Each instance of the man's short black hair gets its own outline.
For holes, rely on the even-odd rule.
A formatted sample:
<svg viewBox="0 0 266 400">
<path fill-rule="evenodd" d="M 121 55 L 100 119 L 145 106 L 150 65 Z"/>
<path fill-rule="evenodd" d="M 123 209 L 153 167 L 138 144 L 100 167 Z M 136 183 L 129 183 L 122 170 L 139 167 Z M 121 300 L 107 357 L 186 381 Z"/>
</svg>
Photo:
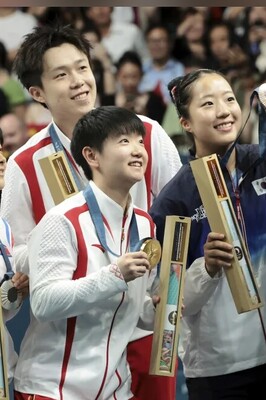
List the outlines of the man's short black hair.
<svg viewBox="0 0 266 400">
<path fill-rule="evenodd" d="M 35 27 L 32 32 L 25 36 L 25 39 L 18 51 L 13 64 L 14 71 L 24 87 L 28 89 L 32 86 L 42 87 L 41 77 L 43 73 L 43 57 L 46 51 L 50 49 L 66 43 L 71 44 L 86 55 L 90 64 L 91 64 L 90 52 L 91 48 L 89 41 L 84 38 L 78 31 L 68 25 L 64 26 L 58 24 L 54 25 L 46 25 Z"/>
</svg>

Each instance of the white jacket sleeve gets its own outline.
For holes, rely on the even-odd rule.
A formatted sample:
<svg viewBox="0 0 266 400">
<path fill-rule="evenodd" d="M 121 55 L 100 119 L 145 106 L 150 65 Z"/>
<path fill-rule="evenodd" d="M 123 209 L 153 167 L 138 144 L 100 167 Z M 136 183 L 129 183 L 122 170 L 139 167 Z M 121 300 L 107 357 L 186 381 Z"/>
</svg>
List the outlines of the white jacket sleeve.
<svg viewBox="0 0 266 400">
<path fill-rule="evenodd" d="M 152 192 L 154 199 L 159 194 L 162 189 L 171 179 L 178 171 L 182 165 L 178 151 L 170 137 L 168 135 L 158 122 L 153 121 L 151 145 L 152 157 L 152 177 L 151 175 L 152 182 L 151 189 L 152 187 Z"/>
<path fill-rule="evenodd" d="M 110 266 L 104 266 L 100 268 L 98 272 L 94 272 L 87 276 L 74 280 L 72 278 L 77 266 L 77 245 L 75 231 L 67 219 L 62 215 L 47 213 L 33 231 L 29 241 L 30 287 L 31 305 L 32 311 L 36 318 L 41 321 L 45 321 L 68 318 L 88 312 L 88 307 L 100 301 L 104 301 L 115 294 L 128 290 L 128 287 L 125 281 L 115 275 L 111 270 Z"/>
<path fill-rule="evenodd" d="M 1 217 L 7 220 L 11 227 L 14 239 L 14 243 L 13 254 L 17 270 L 29 274 L 28 259 L 27 246 L 26 244 L 28 236 L 31 231 L 35 226 L 35 222 L 32 213 L 32 206 L 30 200 L 30 195 L 28 185 L 24 175 L 14 160 L 11 157 L 8 161 L 5 176 L 5 181 L 6 183 L 2 193 L 1 206 Z"/>
<path fill-rule="evenodd" d="M 223 274 L 217 274 L 212 278 L 206 270 L 205 265 L 205 261 L 204 256 L 195 260 L 191 265 L 186 272 L 185 278 L 184 293 L 184 309 L 182 313 L 184 317 L 194 315 L 198 313 L 207 302 L 211 296 L 212 296 L 218 285 Z"/>
</svg>

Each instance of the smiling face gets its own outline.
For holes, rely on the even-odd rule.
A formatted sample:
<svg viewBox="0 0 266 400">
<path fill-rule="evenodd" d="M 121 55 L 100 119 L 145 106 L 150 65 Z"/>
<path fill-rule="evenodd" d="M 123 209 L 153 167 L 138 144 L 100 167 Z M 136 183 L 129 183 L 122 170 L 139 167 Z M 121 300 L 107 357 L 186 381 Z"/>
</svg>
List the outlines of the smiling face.
<svg viewBox="0 0 266 400">
<path fill-rule="evenodd" d="M 223 154 L 234 141 L 241 127 L 241 111 L 238 103 L 235 98 L 230 84 L 221 76 L 214 73 L 202 75 L 191 87 L 191 101 L 188 108 L 189 115 L 188 119 L 182 117 L 180 121 L 184 129 L 188 132 L 192 133 L 195 142 L 196 152 L 198 157 L 206 156 L 214 153 Z"/>
<path fill-rule="evenodd" d="M 33 86 L 28 90 L 36 101 L 46 104 L 52 115 L 55 122 L 64 133 L 71 137 L 74 126 L 80 117 L 92 109 L 95 105 L 96 93 L 96 83 L 88 59 L 85 54 L 69 43 L 65 43 L 60 46 L 51 48 L 47 50 L 43 57 L 42 88 Z"/>
<path fill-rule="evenodd" d="M 83 154 L 92 169 L 94 182 L 96 183 L 98 187 L 111 197 L 110 193 L 116 191 L 126 195 L 129 190 L 134 184 L 142 179 L 144 175 L 147 166 L 148 156 L 144 146 L 143 137 L 137 133 L 133 133 L 129 135 L 124 134 L 117 136 L 110 136 L 104 141 L 102 151 L 93 150 L 90 148 L 85 148 Z"/>
</svg>

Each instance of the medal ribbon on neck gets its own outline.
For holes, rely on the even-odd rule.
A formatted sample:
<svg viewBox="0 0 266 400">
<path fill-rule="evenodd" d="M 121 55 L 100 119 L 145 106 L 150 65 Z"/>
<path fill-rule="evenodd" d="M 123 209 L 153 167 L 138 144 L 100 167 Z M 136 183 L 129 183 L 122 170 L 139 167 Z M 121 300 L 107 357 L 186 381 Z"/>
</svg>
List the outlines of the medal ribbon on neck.
<svg viewBox="0 0 266 400">
<path fill-rule="evenodd" d="M 120 255 L 115 253 L 111 250 L 107 244 L 105 232 L 104 224 L 102 216 L 97 200 L 93 191 L 89 184 L 83 192 L 86 202 L 88 206 L 91 217 L 94 224 L 99 241 L 102 246 L 105 250 L 109 252 L 116 257 L 120 257 Z M 143 240 L 139 240 L 139 235 L 136 221 L 136 217 L 134 211 L 133 212 L 130 224 L 130 251 L 137 251 L 139 250 L 144 239 Z"/>
<path fill-rule="evenodd" d="M 49 134 L 51 138 L 54 148 L 56 152 L 63 151 L 66 157 L 71 173 L 79 191 L 81 191 L 83 188 L 83 184 L 69 157 L 64 147 L 61 142 L 55 129 L 53 124 L 51 124 L 49 128 Z"/>
</svg>

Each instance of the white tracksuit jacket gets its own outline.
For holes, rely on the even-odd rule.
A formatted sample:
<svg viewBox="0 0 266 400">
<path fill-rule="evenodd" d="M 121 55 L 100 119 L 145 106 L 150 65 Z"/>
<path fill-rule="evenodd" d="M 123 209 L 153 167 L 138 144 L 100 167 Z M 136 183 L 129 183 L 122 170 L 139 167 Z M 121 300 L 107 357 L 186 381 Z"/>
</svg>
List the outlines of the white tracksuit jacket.
<svg viewBox="0 0 266 400">
<path fill-rule="evenodd" d="M 151 299 L 146 296 L 148 272 L 144 276 L 126 284 L 124 280 L 110 270 L 110 265 L 117 257 L 104 250 L 100 244 L 82 191 L 55 207 L 47 213 L 32 233 L 29 242 L 30 285 L 31 305 L 34 316 L 22 344 L 21 353 L 15 373 L 15 386 L 17 390 L 27 393 L 36 393 L 58 400 L 107 400 L 111 399 L 126 400 L 132 397 L 130 390 L 131 381 L 130 372 L 126 362 L 125 348 L 141 316 L 146 323 L 147 328 L 152 329 L 154 314 L 154 310 Z M 92 187 L 105 220 L 105 229 L 107 244 L 116 254 L 124 254 L 128 249 L 129 227 L 134 206 L 129 207 L 128 216 L 124 225 L 125 238 L 122 242 L 123 209 L 91 182 Z M 150 217 L 143 210 L 135 209 L 137 223 L 140 239 L 149 236 L 153 236 L 154 226 Z"/>
</svg>

